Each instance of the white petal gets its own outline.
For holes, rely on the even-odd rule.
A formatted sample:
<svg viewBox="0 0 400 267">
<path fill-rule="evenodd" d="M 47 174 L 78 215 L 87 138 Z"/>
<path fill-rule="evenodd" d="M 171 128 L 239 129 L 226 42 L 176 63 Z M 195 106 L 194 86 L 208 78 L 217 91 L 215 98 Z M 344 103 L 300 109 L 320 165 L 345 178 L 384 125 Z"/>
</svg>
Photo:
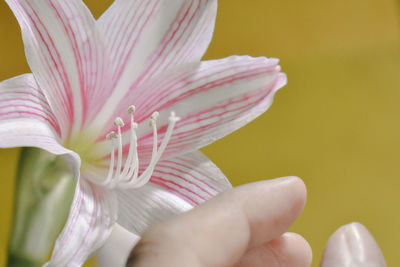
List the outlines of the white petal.
<svg viewBox="0 0 400 267">
<path fill-rule="evenodd" d="M 75 174 L 76 178 L 79 178 L 80 159 L 77 154 L 63 147 L 60 143 L 60 127 L 44 95 L 38 87 L 32 74 L 26 74 L 1 82 L 0 85 L 0 148 L 17 147 L 37 147 L 48 151 L 57 155 L 65 155 Z"/>
<path fill-rule="evenodd" d="M 150 182 L 141 188 L 133 190 L 121 190 L 118 195 L 120 208 L 119 210 L 118 221 L 123 227 L 136 234 L 140 234 L 150 225 L 164 220 L 172 216 L 188 210 L 206 200 L 211 198 L 220 192 L 232 188 L 229 182 L 218 168 L 200 152 L 189 153 L 182 156 L 162 161 L 158 163 Z"/>
<path fill-rule="evenodd" d="M 111 89 L 106 83 L 105 66 L 109 65 L 105 61 L 105 48 L 96 27 L 95 21 L 87 7 L 79 0 L 70 0 L 66 1 L 60 0 L 27 1 L 19 0 L 6 0 L 19 21 L 23 37 L 27 59 L 33 73 L 39 85 L 48 99 L 56 117 L 61 124 L 62 139 L 67 138 L 72 133 L 76 133 L 88 119 L 102 107 L 102 100 L 107 96 Z"/>
<path fill-rule="evenodd" d="M 286 84 L 286 75 L 280 72 L 280 67 L 277 59 L 242 57 L 235 56 L 224 59 L 203 62 L 196 70 L 182 74 L 187 76 L 172 77 L 164 83 L 173 82 L 164 88 L 160 83 L 157 92 L 151 99 L 143 95 L 144 102 L 140 102 L 137 106 L 138 111 L 143 106 L 150 105 L 161 114 L 158 121 L 159 129 L 159 138 L 162 139 L 165 131 L 165 127 L 168 122 L 169 113 L 174 110 L 181 120 L 176 123 L 174 131 L 163 157 L 167 157 L 185 153 L 198 149 L 213 142 L 242 127 L 266 111 L 272 103 L 276 91 Z M 149 158 L 151 150 L 151 134 L 146 134 L 139 138 L 140 157 L 145 159 Z M 139 129 L 145 128 L 139 124 Z"/>
<path fill-rule="evenodd" d="M 356 222 L 354 222 L 349 224 L 342 226 L 334 232 L 327 242 L 324 252 L 321 264 L 321 267 L 336 267 L 340 266 L 363 267 L 385 267 L 387 266 L 383 255 L 377 243 L 374 238 L 365 226 Z"/>
<path fill-rule="evenodd" d="M 85 178 L 78 181 L 68 220 L 63 230 L 57 240 L 50 260 L 45 266 L 49 267 L 80 266 L 88 259 L 88 257 L 103 245 L 109 236 L 116 221 L 117 211 L 118 207 L 115 192 L 99 187 L 85 181 Z"/>
<path fill-rule="evenodd" d="M 97 260 L 100 267 L 124 267 L 132 249 L 138 241 L 139 241 L 140 237 L 128 231 L 124 228 L 117 224 L 116 223 L 110 236 L 107 240 L 104 246 L 99 249 L 97 253 Z"/>
<path fill-rule="evenodd" d="M 113 58 L 113 83 L 116 89 L 109 101 L 103 113 L 99 114 L 97 123 L 101 124 L 111 115 L 120 100 L 130 94 L 139 86 L 158 74 L 175 67 L 190 62 L 199 62 L 211 40 L 216 16 L 217 0 L 149 0 L 145 1 L 139 0 L 117 0 L 103 15 L 98 22 L 99 27 L 103 29 L 108 41 L 108 47 L 111 52 L 111 58 Z"/>
<path fill-rule="evenodd" d="M 272 103 L 276 91 L 286 84 L 286 75 L 280 72 L 280 67 L 277 59 L 255 58 L 244 56 L 233 56 L 224 59 L 207 61 L 194 65 L 186 65 L 184 69 L 163 74 L 137 90 L 123 101 L 120 107 L 126 106 L 128 102 L 136 106 L 135 120 L 139 123 L 138 134 L 138 142 L 139 156 L 142 163 L 147 162 L 151 156 L 153 138 L 151 131 L 147 125 L 147 121 L 153 111 L 159 111 L 160 116 L 157 121 L 160 142 L 166 131 L 170 112 L 174 111 L 181 120 L 176 123 L 174 131 L 166 150 L 163 155 L 168 157 L 186 153 L 207 145 L 220 138 L 240 128 L 266 111 Z M 125 127 L 122 131 L 127 131 L 130 127 Z M 130 138 L 124 138 L 125 142 Z M 127 116 L 122 119 L 128 120 Z"/>
</svg>

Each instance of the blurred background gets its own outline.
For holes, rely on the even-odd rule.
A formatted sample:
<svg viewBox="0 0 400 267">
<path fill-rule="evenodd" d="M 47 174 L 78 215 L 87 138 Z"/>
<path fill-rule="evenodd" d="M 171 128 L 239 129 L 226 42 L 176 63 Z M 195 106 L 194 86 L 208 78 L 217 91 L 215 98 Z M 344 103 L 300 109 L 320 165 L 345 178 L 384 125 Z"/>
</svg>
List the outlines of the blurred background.
<svg viewBox="0 0 400 267">
<path fill-rule="evenodd" d="M 400 87 L 399 6 L 395 0 L 352 0 L 320 1 L 220 0 L 215 35 L 205 59 L 219 58 L 235 54 L 245 54 L 280 58 L 283 71 L 288 74 L 289 84 L 279 91 L 270 110 L 255 121 L 231 135 L 203 149 L 206 154 L 220 167 L 235 186 L 257 180 L 293 175 L 301 177 L 308 187 L 308 203 L 302 215 L 290 230 L 302 234 L 310 243 L 314 252 L 313 267 L 317 267 L 326 241 L 336 228 L 352 221 L 358 221 L 366 225 L 380 245 L 389 266 L 400 266 L 399 246 L 400 242 L 400 152 Z M 25 60 L 19 27 L 5 3 L 0 1 L 0 81 L 30 71 Z M 12 218 L 14 179 L 19 150 L 15 149 L 0 150 L 0 200 L 1 204 L 0 223 L 0 266 L 5 265 L 6 249 Z M 108 0 L 91 0 L 86 2 L 96 16 L 100 15 L 112 1 Z"/>
</svg>

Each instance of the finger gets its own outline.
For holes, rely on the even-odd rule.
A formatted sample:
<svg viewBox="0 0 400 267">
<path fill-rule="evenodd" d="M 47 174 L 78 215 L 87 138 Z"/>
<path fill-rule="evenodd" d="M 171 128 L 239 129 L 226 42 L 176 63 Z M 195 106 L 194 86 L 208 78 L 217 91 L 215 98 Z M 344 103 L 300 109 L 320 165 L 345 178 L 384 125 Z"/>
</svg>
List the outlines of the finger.
<svg viewBox="0 0 400 267">
<path fill-rule="evenodd" d="M 340 266 L 363 267 L 386 267 L 386 263 L 377 243 L 369 232 L 366 227 L 359 223 L 350 223 L 352 224 L 345 225 L 339 228 L 328 240 L 324 253 L 321 267 L 336 267 Z"/>
<path fill-rule="evenodd" d="M 170 221 L 155 227 L 143 235 L 142 239 L 138 248 L 134 250 L 132 262 L 140 262 L 139 266 L 197 266 L 231 266 L 238 261 L 247 250 L 261 245 L 282 235 L 299 215 L 304 207 L 306 196 L 305 184 L 298 177 L 289 177 L 266 181 L 258 182 L 242 186 L 223 193 L 195 209 Z"/>
<path fill-rule="evenodd" d="M 255 248 L 247 252 L 235 266 L 236 267 L 265 267 L 267 262 L 269 267 L 306 267 L 310 266 L 312 257 L 312 252 L 310 247 L 306 240 L 300 235 L 293 233 L 286 233 L 281 236 L 260 247 Z"/>
</svg>

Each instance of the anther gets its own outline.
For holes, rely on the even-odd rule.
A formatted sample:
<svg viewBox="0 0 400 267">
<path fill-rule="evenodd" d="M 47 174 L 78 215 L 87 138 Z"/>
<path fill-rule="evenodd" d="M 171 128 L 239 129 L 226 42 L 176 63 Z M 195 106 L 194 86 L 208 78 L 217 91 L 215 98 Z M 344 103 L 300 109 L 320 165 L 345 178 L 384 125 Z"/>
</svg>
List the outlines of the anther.
<svg viewBox="0 0 400 267">
<path fill-rule="evenodd" d="M 125 125 L 122 119 L 123 118 L 117 117 L 114 122 L 115 125 L 118 126 L 123 127 Z"/>
<path fill-rule="evenodd" d="M 117 133 L 116 133 L 113 131 L 110 132 L 110 133 L 106 135 L 106 139 L 109 140 L 116 139 L 118 137 Z"/>
<path fill-rule="evenodd" d="M 129 115 L 130 114 L 133 114 L 135 112 L 136 108 L 134 105 L 130 105 L 132 106 L 129 106 L 127 111 Z"/>
<path fill-rule="evenodd" d="M 154 126 L 156 125 L 156 121 L 159 115 L 159 114 L 157 111 L 153 113 L 150 118 L 149 124 L 150 126 Z"/>
<path fill-rule="evenodd" d="M 156 119 L 158 118 L 159 114 L 160 113 L 156 111 L 151 115 L 151 119 L 157 120 Z"/>
</svg>

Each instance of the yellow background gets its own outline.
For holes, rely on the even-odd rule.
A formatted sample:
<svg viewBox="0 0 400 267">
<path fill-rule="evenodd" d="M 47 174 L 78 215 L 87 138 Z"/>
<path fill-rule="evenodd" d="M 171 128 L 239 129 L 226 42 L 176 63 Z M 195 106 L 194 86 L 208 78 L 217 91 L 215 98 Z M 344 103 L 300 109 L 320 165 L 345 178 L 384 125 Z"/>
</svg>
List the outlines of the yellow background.
<svg viewBox="0 0 400 267">
<path fill-rule="evenodd" d="M 330 234 L 340 225 L 353 221 L 359 221 L 365 224 L 375 236 L 383 251 L 389 266 L 400 266 L 399 248 L 400 240 L 400 154 L 400 87 L 399 12 L 396 0 L 346 0 L 326 1 L 306 0 L 302 1 L 288 0 L 221 0 L 214 38 L 205 58 L 219 58 L 234 54 L 248 54 L 256 56 L 280 57 L 283 70 L 288 74 L 289 84 L 277 94 L 271 109 L 258 119 L 242 129 L 203 150 L 226 174 L 235 185 L 263 179 L 291 175 L 296 175 L 303 178 L 308 188 L 308 202 L 304 212 L 291 230 L 300 233 L 309 240 L 314 252 L 313 266 L 318 266 L 324 245 Z M 3 1 L 0 1 L 0 80 L 30 71 L 25 61 L 19 29 L 13 16 Z M 13 201 L 14 178 L 18 149 L 0 150 L 0 266 L 4 264 L 6 243 L 10 227 Z M 98 17 L 111 1 L 90 0 L 86 3 Z"/>
</svg>

